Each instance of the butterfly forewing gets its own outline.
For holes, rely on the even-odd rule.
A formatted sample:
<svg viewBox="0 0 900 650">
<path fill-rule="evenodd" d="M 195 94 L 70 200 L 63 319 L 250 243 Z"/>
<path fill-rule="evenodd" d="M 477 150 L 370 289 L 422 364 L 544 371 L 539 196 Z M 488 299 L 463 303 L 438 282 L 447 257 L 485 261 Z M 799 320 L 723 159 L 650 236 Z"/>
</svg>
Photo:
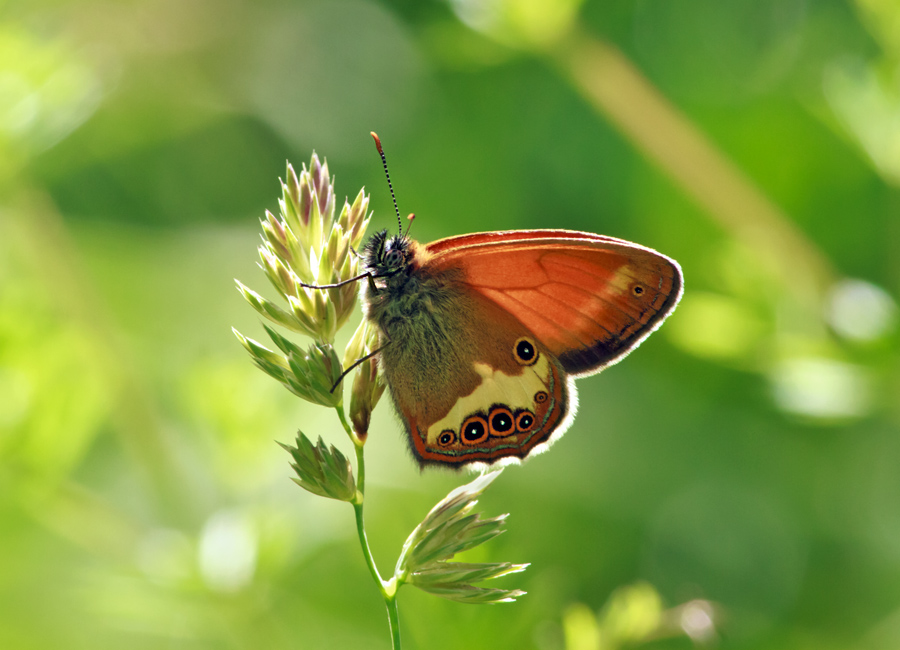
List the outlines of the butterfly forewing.
<svg viewBox="0 0 900 650">
<path fill-rule="evenodd" d="M 463 269 L 465 283 L 517 317 L 560 361 L 567 373 L 592 374 L 619 360 L 655 329 L 675 307 L 681 295 L 682 283 L 680 267 L 674 261 L 652 250 L 624 241 L 592 234 L 554 230 L 470 235 L 438 241 L 425 249 L 434 256 L 426 263 L 426 269 Z"/>
</svg>

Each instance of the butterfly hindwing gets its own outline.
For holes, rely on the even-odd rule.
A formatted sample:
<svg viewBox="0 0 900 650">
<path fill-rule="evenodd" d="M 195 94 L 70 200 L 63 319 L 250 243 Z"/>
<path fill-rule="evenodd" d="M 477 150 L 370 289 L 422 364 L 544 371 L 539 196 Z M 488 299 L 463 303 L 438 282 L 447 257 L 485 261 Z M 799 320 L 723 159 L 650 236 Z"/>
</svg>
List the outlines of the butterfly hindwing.
<svg viewBox="0 0 900 650">
<path fill-rule="evenodd" d="M 446 415 L 433 422 L 423 422 L 417 429 L 414 444 L 422 446 L 417 450 L 427 461 L 462 463 L 479 462 L 492 463 L 505 458 L 522 459 L 550 440 L 555 431 L 561 435 L 573 413 L 575 390 L 559 363 L 525 330 L 508 328 L 500 331 L 491 348 L 473 350 L 471 368 L 480 380 L 474 391 L 458 397 Z M 491 323 L 492 308 L 486 307 L 483 313 Z"/>
<path fill-rule="evenodd" d="M 422 464 L 445 464 L 492 463 L 506 458 L 521 459 L 563 431 L 573 411 L 575 390 L 562 366 L 513 315 L 477 293 L 457 293 L 453 283 L 424 274 L 420 279 L 426 287 L 440 286 L 438 300 L 432 291 L 424 292 L 425 313 L 439 305 L 440 312 L 397 319 L 383 319 L 390 339 L 404 341 L 404 345 L 389 345 L 382 353 L 385 374 L 394 403 L 404 422 L 413 453 Z"/>
</svg>

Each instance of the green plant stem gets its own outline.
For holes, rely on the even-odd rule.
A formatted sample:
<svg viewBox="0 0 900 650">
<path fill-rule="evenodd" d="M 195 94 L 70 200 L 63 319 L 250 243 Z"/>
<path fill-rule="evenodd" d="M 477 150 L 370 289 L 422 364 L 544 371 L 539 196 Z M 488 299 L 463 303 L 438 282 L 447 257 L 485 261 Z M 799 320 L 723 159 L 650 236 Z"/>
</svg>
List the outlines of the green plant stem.
<svg viewBox="0 0 900 650">
<path fill-rule="evenodd" d="M 358 492 L 357 496 L 358 502 L 353 502 L 356 518 L 357 530 L 360 543 L 366 562 L 374 579 L 378 584 L 383 594 L 385 593 L 384 582 L 379 573 L 373 557 L 368 543 L 365 528 L 363 507 L 364 509 L 363 474 L 364 461 L 362 448 L 357 447 L 357 453 L 358 481 L 357 488 Z"/>
<path fill-rule="evenodd" d="M 397 592 L 395 591 L 393 595 L 384 597 L 388 612 L 389 624 L 392 636 L 392 647 L 396 650 L 400 650 L 400 639 L 399 616 L 397 601 Z"/>
<path fill-rule="evenodd" d="M 367 565 L 373 578 L 378 586 L 387 607 L 393 650 L 401 650 L 399 623 L 399 615 L 397 603 L 397 584 L 395 580 L 386 581 L 381 578 L 369 546 L 365 529 L 364 518 L 365 472 L 364 445 L 354 433 L 344 414 L 342 406 L 339 405 L 336 410 L 343 426 L 354 443 L 357 461 L 357 496 L 353 503 L 359 540 L 362 551 Z"/>
</svg>

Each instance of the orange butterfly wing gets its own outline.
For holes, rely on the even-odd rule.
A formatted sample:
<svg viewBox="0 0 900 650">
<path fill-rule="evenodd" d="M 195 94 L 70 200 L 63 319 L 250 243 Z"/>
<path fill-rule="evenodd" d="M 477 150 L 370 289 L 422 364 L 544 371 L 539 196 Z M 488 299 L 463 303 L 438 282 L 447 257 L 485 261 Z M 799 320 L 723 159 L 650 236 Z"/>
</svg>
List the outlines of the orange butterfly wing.
<svg viewBox="0 0 900 650">
<path fill-rule="evenodd" d="M 465 235 L 436 241 L 426 246 L 421 260 L 423 272 L 434 273 L 462 271 L 462 282 L 520 320 L 559 361 L 566 372 L 582 376 L 596 373 L 622 358 L 658 327 L 678 303 L 683 291 L 682 272 L 677 262 L 651 249 L 618 239 L 589 233 L 561 230 L 528 230 Z"/>
</svg>

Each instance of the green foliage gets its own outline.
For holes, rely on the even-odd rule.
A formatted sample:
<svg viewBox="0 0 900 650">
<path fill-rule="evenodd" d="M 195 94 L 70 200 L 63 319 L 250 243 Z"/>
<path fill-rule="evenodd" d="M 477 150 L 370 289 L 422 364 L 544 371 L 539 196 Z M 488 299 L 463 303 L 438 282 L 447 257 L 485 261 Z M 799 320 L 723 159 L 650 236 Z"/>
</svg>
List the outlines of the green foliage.
<svg viewBox="0 0 900 650">
<path fill-rule="evenodd" d="M 480 498 L 486 512 L 511 512 L 506 534 L 414 579 L 476 582 L 477 566 L 508 557 L 532 562 L 514 581 L 530 595 L 504 607 L 473 607 L 403 589 L 401 624 L 411 647 L 597 650 L 601 643 L 683 648 L 711 640 L 635 634 L 661 619 L 667 636 L 712 613 L 717 648 L 897 648 L 900 461 L 897 211 L 898 207 L 897 1 L 669 0 L 665 2 L 410 2 L 358 0 L 327 2 L 9 0 L 0 23 L 0 648 L 179 648 L 183 650 L 388 647 L 377 592 L 361 569 L 350 507 L 293 488 L 288 458 L 272 438 L 291 444 L 298 427 L 329 449 L 351 444 L 329 435 L 333 414 L 288 392 L 246 358 L 297 382 L 286 355 L 258 324 L 264 320 L 308 355 L 311 334 L 340 354 L 358 315 L 333 309 L 296 283 L 350 277 L 369 208 L 366 194 L 337 194 L 325 177 L 335 173 L 345 190 L 370 189 L 378 227 L 394 228 L 390 196 L 367 132 L 383 135 L 400 207 L 417 214 L 411 234 L 421 242 L 482 230 L 564 227 L 626 238 L 659 249 L 683 264 L 687 294 L 671 320 L 623 363 L 578 384 L 581 405 L 571 430 L 551 452 L 509 471 Z M 344 400 L 357 439 L 366 438 L 367 528 L 374 558 L 388 562 L 434 501 L 461 481 L 459 476 L 415 469 L 387 405 L 377 408 L 377 369 L 370 365 L 347 377 Z M 302 220 L 315 209 L 341 227 L 313 232 Z M 317 258 L 292 256 L 302 236 L 313 242 Z M 308 182 L 285 167 L 285 159 L 307 161 Z M 327 302 L 346 305 L 359 288 L 350 285 Z M 251 310 L 225 279 L 238 277 Z M 621 596 L 644 581 L 640 599 Z"/>
</svg>

